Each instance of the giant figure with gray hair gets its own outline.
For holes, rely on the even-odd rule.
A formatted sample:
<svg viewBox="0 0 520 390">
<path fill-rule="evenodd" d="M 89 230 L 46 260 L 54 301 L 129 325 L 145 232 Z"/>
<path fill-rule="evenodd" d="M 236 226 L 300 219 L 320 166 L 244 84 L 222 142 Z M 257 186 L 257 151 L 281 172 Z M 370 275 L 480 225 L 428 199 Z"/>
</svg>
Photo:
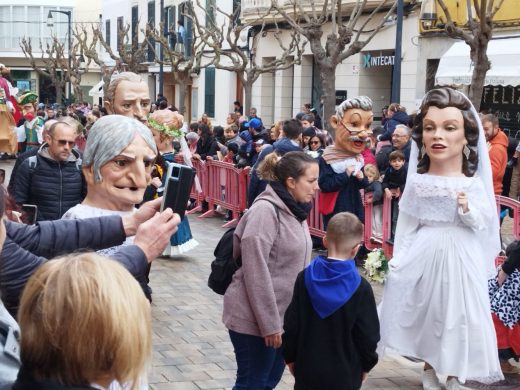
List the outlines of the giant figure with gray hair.
<svg viewBox="0 0 520 390">
<path fill-rule="evenodd" d="M 371 99 L 365 96 L 361 96 L 345 100 L 337 107 L 336 112 L 330 119 L 331 126 L 335 129 L 335 145 L 328 146 L 319 160 L 320 170 L 319 183 L 321 194 L 319 207 L 323 217 L 325 228 L 331 217 L 337 213 L 346 211 L 356 214 L 361 221 L 365 220 L 361 196 L 359 190 L 365 188 L 369 183 L 363 173 L 364 160 L 362 154 L 368 146 L 373 118 Z"/>
<path fill-rule="evenodd" d="M 109 114 L 116 114 L 134 118 L 145 123 L 151 107 L 151 101 L 149 93 L 149 88 L 146 82 L 137 74 L 130 72 L 122 72 L 113 76 L 110 82 L 106 95 L 105 106 Z"/>
<path fill-rule="evenodd" d="M 118 115 L 107 115 L 96 121 L 89 133 L 83 158 L 83 172 L 87 185 L 87 195 L 82 203 L 70 209 L 62 218 L 67 219 L 80 219 L 110 215 L 118 215 L 123 216 L 136 211 L 134 206 L 142 202 L 146 187 L 151 181 L 151 174 L 157 153 L 156 145 L 151 132 L 145 125 L 134 119 Z M 147 285 L 147 277 L 143 275 L 138 280 L 141 284 L 145 292 L 150 298 L 150 290 Z M 116 251 L 118 247 L 112 247 L 99 252 L 105 255 L 110 255 Z M 122 245 L 131 245 L 134 237 L 129 237 Z"/>
</svg>

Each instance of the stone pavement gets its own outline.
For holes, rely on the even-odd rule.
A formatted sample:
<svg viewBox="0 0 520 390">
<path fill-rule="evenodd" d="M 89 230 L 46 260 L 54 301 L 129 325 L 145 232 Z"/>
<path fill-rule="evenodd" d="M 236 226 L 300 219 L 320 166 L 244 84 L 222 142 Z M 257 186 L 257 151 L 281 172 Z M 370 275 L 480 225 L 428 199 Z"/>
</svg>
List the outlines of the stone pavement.
<svg viewBox="0 0 520 390">
<path fill-rule="evenodd" d="M 221 227 L 223 222 L 220 218 L 200 219 L 193 214 L 190 218 L 193 234 L 201 244 L 186 256 L 173 259 L 158 259 L 154 261 L 150 277 L 153 290 L 152 312 L 153 316 L 154 347 L 151 374 L 149 378 L 150 387 L 157 390 L 225 389 L 231 388 L 234 382 L 236 368 L 233 351 L 227 332 L 221 322 L 222 306 L 222 297 L 212 292 L 206 284 L 213 255 L 213 250 L 224 231 Z M 411 362 L 399 356 L 386 356 L 371 372 L 362 389 L 421 389 L 420 374 L 422 364 Z M 484 386 L 476 384 L 465 388 L 502 389 L 520 389 L 520 374 L 509 378 L 499 386 Z M 287 390 L 293 387 L 292 377 L 287 370 L 277 389 Z M 6 169 L 6 184 L 15 161 L 0 161 L 0 168 Z M 381 298 L 383 289 L 380 285 L 373 285 L 378 303 Z"/>
<path fill-rule="evenodd" d="M 233 350 L 226 330 L 221 321 L 222 307 L 222 297 L 212 292 L 206 285 L 215 246 L 225 230 L 220 227 L 223 223 L 221 218 L 200 219 L 195 215 L 190 215 L 190 222 L 194 236 L 201 244 L 186 256 L 173 259 L 157 259 L 153 264 L 150 280 L 153 291 L 154 352 L 152 373 L 150 380 L 152 389 L 218 389 L 231 388 L 234 382 L 236 368 Z M 383 359 L 370 374 L 362 389 L 422 389 L 420 376 L 422 364 L 411 362 L 399 356 L 390 356 Z M 287 369 L 278 389 L 292 389 L 293 383 L 292 378 Z M 520 388 L 520 380 L 509 386 L 497 386 L 484 388 L 503 389 Z M 382 286 L 376 285 L 374 289 L 378 302 L 382 294 Z"/>
</svg>

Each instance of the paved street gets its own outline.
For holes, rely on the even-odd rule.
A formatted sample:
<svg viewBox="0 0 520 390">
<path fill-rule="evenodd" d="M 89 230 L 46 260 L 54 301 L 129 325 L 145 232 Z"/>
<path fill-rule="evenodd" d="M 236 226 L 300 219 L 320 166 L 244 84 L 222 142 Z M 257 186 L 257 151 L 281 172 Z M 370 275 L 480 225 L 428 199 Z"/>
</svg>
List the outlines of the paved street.
<svg viewBox="0 0 520 390">
<path fill-rule="evenodd" d="M 196 215 L 191 215 L 190 222 L 194 236 L 201 244 L 187 256 L 174 259 L 158 259 L 153 263 L 151 275 L 151 285 L 153 289 L 153 305 L 154 351 L 150 379 L 151 389 L 170 389 L 179 390 L 190 389 L 220 389 L 231 388 L 235 375 L 235 363 L 232 347 L 226 330 L 221 322 L 222 304 L 222 297 L 212 292 L 206 285 L 214 248 L 224 231 L 221 227 L 223 221 L 219 218 L 201 219 Z M 362 389 L 421 389 L 420 376 L 422 364 L 411 362 L 399 356 L 391 356 L 383 359 L 370 374 Z M 520 374 L 506 379 L 502 386 L 482 386 L 474 385 L 464 388 L 503 389 L 520 389 Z M 277 389 L 292 389 L 292 379 L 287 370 Z M 7 183 L 14 161 L 0 161 L 0 168 L 6 169 Z M 374 289 L 378 303 L 382 295 L 382 287 L 375 284 Z"/>
<path fill-rule="evenodd" d="M 190 222 L 194 236 L 199 239 L 200 245 L 186 256 L 174 260 L 158 259 L 152 265 L 151 283 L 153 291 L 154 345 L 153 367 L 150 382 L 153 389 L 217 389 L 230 388 L 234 382 L 235 372 L 235 364 L 232 346 L 225 328 L 221 323 L 222 297 L 212 292 L 206 285 L 215 246 L 224 231 L 221 227 L 222 218 L 200 219 L 192 214 Z M 414 363 L 398 356 L 384 358 L 371 373 L 362 389 L 421 389 L 420 376 L 422 364 Z M 287 370 L 278 389 L 292 389 L 292 379 Z M 517 381 L 504 386 L 484 387 L 478 388 L 507 389 L 519 388 L 520 376 L 516 376 Z M 380 285 L 374 286 L 378 302 L 383 292 Z"/>
</svg>

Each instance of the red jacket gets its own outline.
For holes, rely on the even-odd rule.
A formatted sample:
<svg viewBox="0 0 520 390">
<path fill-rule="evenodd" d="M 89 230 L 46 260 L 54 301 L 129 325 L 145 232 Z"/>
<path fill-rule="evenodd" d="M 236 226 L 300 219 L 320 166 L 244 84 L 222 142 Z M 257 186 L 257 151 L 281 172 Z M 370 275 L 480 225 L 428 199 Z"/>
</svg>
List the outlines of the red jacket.
<svg viewBox="0 0 520 390">
<path fill-rule="evenodd" d="M 488 142 L 489 157 L 491 162 L 494 191 L 495 195 L 501 195 L 503 187 L 503 178 L 507 163 L 507 157 L 508 137 L 503 131 L 499 129 L 495 136 L 490 140 Z"/>
</svg>

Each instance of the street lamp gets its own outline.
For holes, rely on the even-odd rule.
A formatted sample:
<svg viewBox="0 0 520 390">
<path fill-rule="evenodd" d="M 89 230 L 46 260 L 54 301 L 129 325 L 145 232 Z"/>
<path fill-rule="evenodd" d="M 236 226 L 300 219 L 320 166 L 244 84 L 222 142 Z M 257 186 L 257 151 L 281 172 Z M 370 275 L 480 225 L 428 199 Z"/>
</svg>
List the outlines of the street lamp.
<svg viewBox="0 0 520 390">
<path fill-rule="evenodd" d="M 78 57 L 79 69 L 80 71 L 84 71 L 85 69 L 85 62 L 86 64 L 85 57 L 84 58 L 83 53 L 81 53 Z"/>
<path fill-rule="evenodd" d="M 435 27 L 438 18 L 437 11 L 437 3 L 433 0 L 424 0 L 422 4 L 420 16 L 421 25 L 422 29 L 426 31 L 431 29 Z"/>
<path fill-rule="evenodd" d="M 54 26 L 52 13 L 61 13 L 67 15 L 68 19 L 68 60 L 69 72 L 68 95 L 69 102 L 70 102 L 71 96 L 71 89 L 70 74 L 72 67 L 71 49 L 72 45 L 72 40 L 71 33 L 72 21 L 71 19 L 72 15 L 72 11 L 50 10 L 49 9 L 47 21 L 47 26 L 52 28 Z"/>
</svg>

